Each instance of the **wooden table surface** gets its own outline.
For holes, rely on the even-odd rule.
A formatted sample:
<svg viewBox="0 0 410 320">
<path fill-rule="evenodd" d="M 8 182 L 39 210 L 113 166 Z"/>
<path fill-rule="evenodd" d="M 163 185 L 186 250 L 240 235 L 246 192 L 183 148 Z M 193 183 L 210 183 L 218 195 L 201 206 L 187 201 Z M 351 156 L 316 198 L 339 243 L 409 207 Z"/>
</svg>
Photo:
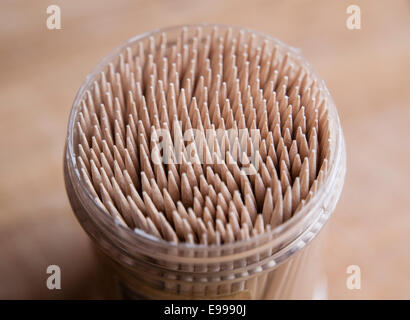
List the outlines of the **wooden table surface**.
<svg viewBox="0 0 410 320">
<path fill-rule="evenodd" d="M 206 22 L 245 26 L 274 36 L 293 46 L 298 47 L 325 80 L 338 107 L 347 144 L 348 168 L 344 191 L 338 206 L 326 229 L 328 234 L 325 245 L 325 264 L 329 280 L 329 298 L 410 298 L 410 141 L 410 1 L 326 1 L 322 0 L 308 1 L 224 1 L 218 0 L 196 1 L 99 1 L 95 0 L 73 1 L 52 0 L 46 1 L 3 1 L 0 5 L 0 227 L 0 298 L 92 298 L 105 297 L 100 285 L 99 264 L 92 253 L 88 239 L 72 213 L 65 193 L 62 170 L 63 148 L 69 111 L 76 92 L 87 74 L 106 53 L 132 36 L 160 27 L 179 24 Z M 46 288 L 46 267 L 51 264 L 60 265 L 62 274 L 62 289 L 51 291 Z M 353 31 L 346 28 L 346 7 L 353 3 L 360 6 L 362 14 L 362 29 Z M 52 4 L 60 5 L 62 15 L 62 30 L 47 30 L 46 25 L 46 7 Z M 347 265 L 358 265 L 361 269 L 361 290 L 350 290 L 346 288 Z"/>
</svg>

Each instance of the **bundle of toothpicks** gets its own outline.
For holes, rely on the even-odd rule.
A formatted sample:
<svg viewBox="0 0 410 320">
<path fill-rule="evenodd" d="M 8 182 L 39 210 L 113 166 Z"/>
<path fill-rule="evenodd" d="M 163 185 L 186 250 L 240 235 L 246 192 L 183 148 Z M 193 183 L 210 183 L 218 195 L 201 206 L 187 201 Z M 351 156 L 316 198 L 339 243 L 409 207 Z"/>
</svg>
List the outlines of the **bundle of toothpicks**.
<svg viewBox="0 0 410 320">
<path fill-rule="evenodd" d="M 201 246 L 222 246 L 252 239 L 272 230 L 294 217 L 314 195 L 327 176 L 330 153 L 329 111 L 321 83 L 312 76 L 306 66 L 297 64 L 293 52 L 284 51 L 278 43 L 248 31 L 214 28 L 208 33 L 198 26 L 193 31 L 183 27 L 175 42 L 168 40 L 166 33 L 157 33 L 126 48 L 112 61 L 87 90 L 81 102 L 75 129 L 78 140 L 76 147 L 77 165 L 83 182 L 99 207 L 119 225 L 174 244 L 184 243 Z M 188 296 L 198 292 L 208 295 L 227 294 L 249 288 L 251 283 L 225 284 L 206 289 L 204 285 L 174 285 L 170 276 L 169 282 L 164 281 L 164 288 Z M 170 269 L 196 272 L 194 267 L 169 264 Z M 244 268 L 250 261 L 243 261 Z"/>
</svg>

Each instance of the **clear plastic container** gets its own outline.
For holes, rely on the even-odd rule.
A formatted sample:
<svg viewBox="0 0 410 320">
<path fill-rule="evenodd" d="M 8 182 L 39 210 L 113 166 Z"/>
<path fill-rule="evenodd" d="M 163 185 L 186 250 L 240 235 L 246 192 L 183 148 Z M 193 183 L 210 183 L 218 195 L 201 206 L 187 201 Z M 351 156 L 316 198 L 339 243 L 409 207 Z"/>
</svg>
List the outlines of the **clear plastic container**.
<svg viewBox="0 0 410 320">
<path fill-rule="evenodd" d="M 105 213 L 93 198 L 82 180 L 77 166 L 75 149 L 78 139 L 75 133 L 74 126 L 78 115 L 81 99 L 109 62 L 117 62 L 118 55 L 128 47 L 133 48 L 139 41 L 146 45 L 150 36 L 158 37 L 164 31 L 169 42 L 176 41 L 182 26 L 157 30 L 133 38 L 117 48 L 102 60 L 86 78 L 74 100 L 69 120 L 64 161 L 64 169 L 66 188 L 73 210 L 82 226 L 96 244 L 112 262 L 112 274 L 115 278 L 123 298 L 164 299 L 301 299 L 326 298 L 326 281 L 320 258 L 320 231 L 332 213 L 339 198 L 344 181 L 346 166 L 344 138 L 336 108 L 324 83 L 306 61 L 300 56 L 298 51 L 269 36 L 255 32 L 256 41 L 268 40 L 277 45 L 282 54 L 288 53 L 292 63 L 304 65 L 309 71 L 310 79 L 316 79 L 328 104 L 330 120 L 331 154 L 326 181 L 320 187 L 318 191 L 305 205 L 299 213 L 281 225 L 264 234 L 246 240 L 218 246 L 191 245 L 186 243 L 170 243 L 116 224 L 113 218 Z M 213 25 L 199 25 L 205 34 L 212 32 Z M 186 26 L 190 38 L 197 26 Z M 230 26 L 235 34 L 241 30 Z M 219 30 L 226 30 L 227 26 L 219 26 Z"/>
</svg>

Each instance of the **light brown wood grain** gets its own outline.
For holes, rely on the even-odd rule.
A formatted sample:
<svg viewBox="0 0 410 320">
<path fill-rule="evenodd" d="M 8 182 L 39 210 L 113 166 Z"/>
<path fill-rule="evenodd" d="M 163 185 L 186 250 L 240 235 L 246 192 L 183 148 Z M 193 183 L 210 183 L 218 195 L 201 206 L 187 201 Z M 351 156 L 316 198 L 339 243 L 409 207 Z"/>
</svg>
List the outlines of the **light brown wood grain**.
<svg viewBox="0 0 410 320">
<path fill-rule="evenodd" d="M 351 31 L 346 28 L 346 9 L 351 1 L 266 1 L 111 1 L 25 1 L 2 2 L 0 16 L 0 102 L 0 298 L 91 298 L 108 296 L 99 284 L 105 278 L 95 272 L 100 264 L 93 254 L 86 236 L 71 211 L 64 189 L 62 167 L 63 148 L 69 111 L 76 92 L 86 75 L 107 52 L 132 36 L 160 27 L 184 23 L 213 22 L 245 26 L 274 36 L 289 44 L 302 49 L 303 56 L 308 59 L 326 82 L 339 110 L 347 143 L 348 167 L 345 188 L 338 206 L 328 225 L 325 247 L 325 265 L 329 278 L 329 298 L 410 298 L 410 232 L 410 210 L 407 205 L 410 183 L 410 153 L 408 149 L 410 134 L 410 89 L 410 6 L 409 1 L 354 1 L 362 10 L 362 30 Z M 46 267 L 51 264 L 60 264 L 62 272 L 62 291 L 50 291 L 45 288 Z M 50 31 L 46 27 L 46 7 L 51 4 L 61 5 L 63 30 Z M 362 289 L 354 291 L 346 289 L 346 267 L 352 264 L 360 266 L 362 271 Z"/>
</svg>

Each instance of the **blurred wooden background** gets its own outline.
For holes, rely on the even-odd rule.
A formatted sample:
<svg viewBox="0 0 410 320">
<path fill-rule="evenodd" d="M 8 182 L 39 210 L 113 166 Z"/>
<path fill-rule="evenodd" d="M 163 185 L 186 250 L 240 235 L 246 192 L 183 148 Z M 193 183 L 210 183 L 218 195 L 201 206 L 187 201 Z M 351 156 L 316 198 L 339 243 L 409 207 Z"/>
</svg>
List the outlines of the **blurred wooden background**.
<svg viewBox="0 0 410 320">
<path fill-rule="evenodd" d="M 299 1 L 222 1 L 218 0 L 196 1 L 175 0 L 171 1 L 100 1 L 96 0 L 70 1 L 54 0 L 42 1 L 0 0 L 0 298 L 102 298 L 100 266 L 92 253 L 87 237 L 72 214 L 64 189 L 62 169 L 63 148 L 69 111 L 75 95 L 83 80 L 100 59 L 114 47 L 131 37 L 155 28 L 178 24 L 212 22 L 245 26 L 274 36 L 293 46 L 298 47 L 325 80 L 338 107 L 347 143 L 348 171 L 344 191 L 336 211 L 327 227 L 328 233 L 325 246 L 325 264 L 329 277 L 329 298 L 410 298 L 410 164 L 410 1 L 327 1 L 323 0 Z M 46 287 L 46 267 L 51 264 L 60 265 L 62 272 L 62 290 L 49 291 Z M 362 13 L 362 29 L 354 31 L 346 29 L 346 7 L 353 3 L 360 6 Z M 46 7 L 52 4 L 60 5 L 62 15 L 62 30 L 49 31 L 46 27 Z M 352 264 L 360 266 L 362 273 L 362 289 L 353 291 L 346 289 L 346 267 Z"/>
</svg>

